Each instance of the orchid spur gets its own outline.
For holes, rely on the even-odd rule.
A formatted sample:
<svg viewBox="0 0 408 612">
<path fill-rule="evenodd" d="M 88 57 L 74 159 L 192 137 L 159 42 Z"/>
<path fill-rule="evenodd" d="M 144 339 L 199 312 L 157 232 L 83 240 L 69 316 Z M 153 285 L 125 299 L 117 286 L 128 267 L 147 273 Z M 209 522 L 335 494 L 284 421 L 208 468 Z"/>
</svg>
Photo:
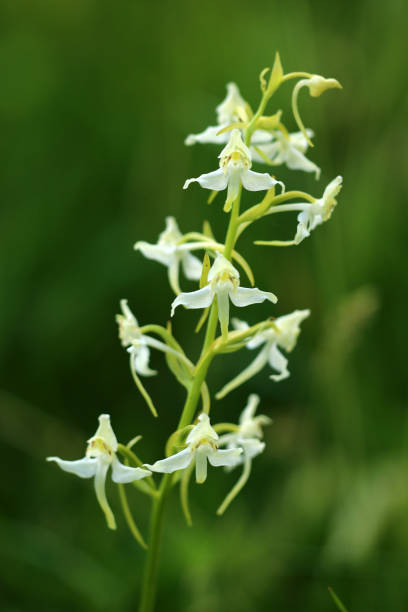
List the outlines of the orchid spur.
<svg viewBox="0 0 408 612">
<path fill-rule="evenodd" d="M 244 288 L 239 286 L 240 277 L 237 269 L 221 254 L 217 254 L 216 258 L 208 274 L 208 284 L 203 288 L 193 292 L 180 293 L 172 303 L 171 312 L 172 317 L 175 310 L 179 305 L 183 305 L 188 309 L 208 308 L 211 304 L 217 296 L 218 314 L 222 335 L 225 339 L 228 333 L 229 319 L 229 299 L 235 306 L 242 307 L 268 300 L 273 303 L 277 303 L 277 298 L 273 293 L 262 291 L 256 288 Z"/>
<path fill-rule="evenodd" d="M 116 455 L 118 443 L 110 422 L 110 415 L 102 413 L 99 417 L 99 425 L 95 434 L 89 439 L 85 457 L 81 459 L 72 461 L 63 460 L 58 457 L 48 457 L 47 461 L 56 462 L 61 469 L 67 472 L 72 473 L 82 478 L 94 478 L 96 497 L 105 515 L 108 527 L 116 530 L 116 521 L 107 500 L 105 490 L 105 484 L 108 468 L 112 467 L 112 480 L 116 483 L 128 483 L 139 480 L 152 474 L 148 469 L 128 467 L 122 464 L 118 459 Z"/>
</svg>

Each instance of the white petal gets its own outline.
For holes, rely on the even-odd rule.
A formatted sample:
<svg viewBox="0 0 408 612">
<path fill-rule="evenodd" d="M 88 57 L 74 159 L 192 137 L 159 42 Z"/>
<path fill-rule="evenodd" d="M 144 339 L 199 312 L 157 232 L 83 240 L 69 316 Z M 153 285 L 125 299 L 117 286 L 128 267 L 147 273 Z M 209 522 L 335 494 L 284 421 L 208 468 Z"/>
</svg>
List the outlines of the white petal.
<svg viewBox="0 0 408 612">
<path fill-rule="evenodd" d="M 136 468 L 123 465 L 119 460 L 115 457 L 112 462 L 112 480 L 117 483 L 129 483 L 146 477 L 151 475 L 151 472 L 142 468 Z"/>
<path fill-rule="evenodd" d="M 258 147 L 267 158 L 277 164 L 282 163 L 282 160 L 278 161 L 276 157 L 280 152 L 281 148 L 280 142 L 275 141 Z M 252 160 L 259 163 L 265 163 L 264 159 L 258 152 L 254 147 L 251 147 L 251 152 Z"/>
<path fill-rule="evenodd" d="M 254 145 L 266 143 L 270 143 L 273 138 L 273 134 L 265 130 L 259 129 L 253 132 L 251 139 L 251 145 Z"/>
<path fill-rule="evenodd" d="M 270 292 L 266 292 L 262 291 L 257 288 L 246 288 L 238 287 L 234 290 L 231 290 L 229 294 L 230 298 L 234 305 L 240 307 L 244 307 L 252 304 L 261 303 L 267 300 L 271 301 L 273 303 L 277 303 L 277 298 L 274 294 Z"/>
<path fill-rule="evenodd" d="M 214 450 L 210 453 L 208 453 L 208 460 L 212 466 L 216 467 L 221 466 L 235 466 L 239 462 L 240 456 L 242 453 L 242 449 L 239 448 L 235 449 L 230 449 Z"/>
<path fill-rule="evenodd" d="M 233 318 L 232 321 L 233 326 L 235 330 L 240 331 L 246 331 L 248 328 L 249 330 L 249 325 L 247 322 L 240 320 L 237 318 Z"/>
<path fill-rule="evenodd" d="M 185 140 L 185 144 L 188 146 L 198 143 L 204 143 L 223 144 L 227 142 L 229 138 L 229 134 L 225 132 L 219 135 L 216 134 L 224 127 L 227 127 L 228 123 L 224 125 L 212 126 L 207 127 L 203 132 L 196 134 L 189 134 Z"/>
<path fill-rule="evenodd" d="M 72 473 L 82 478 L 89 478 L 93 477 L 96 473 L 97 466 L 98 460 L 94 458 L 84 458 L 79 460 L 69 461 L 63 460 L 58 457 L 47 457 L 47 461 L 51 461 L 56 462 L 61 469 L 67 472 Z"/>
<path fill-rule="evenodd" d="M 174 257 L 170 263 L 168 269 L 168 273 L 169 283 L 173 291 L 177 294 L 181 292 L 179 284 L 179 269 L 180 261 L 178 257 Z"/>
<path fill-rule="evenodd" d="M 176 307 L 183 304 L 186 308 L 191 309 L 205 308 L 209 306 L 212 302 L 214 297 L 214 293 L 211 289 L 209 285 L 199 290 L 192 292 L 188 292 L 179 294 L 172 304 L 171 309 L 171 316 L 173 316 Z"/>
<path fill-rule="evenodd" d="M 137 373 L 143 376 L 152 376 L 158 373 L 154 370 L 149 367 L 150 351 L 147 346 L 142 344 L 143 345 L 133 346 L 128 349 L 132 356 L 132 361 L 134 369 Z"/>
<path fill-rule="evenodd" d="M 228 189 L 226 201 L 223 209 L 227 212 L 231 209 L 232 204 L 236 199 L 239 193 L 239 189 L 241 184 L 241 174 L 243 173 L 242 168 L 231 168 L 228 173 Z"/>
<path fill-rule="evenodd" d="M 98 501 L 105 515 L 106 520 L 109 528 L 112 529 L 116 529 L 116 524 L 115 519 L 106 497 L 105 487 L 106 477 L 107 471 L 110 464 L 107 462 L 101 461 L 97 461 L 97 468 L 94 482 L 96 495 Z"/>
<path fill-rule="evenodd" d="M 285 188 L 283 183 L 272 178 L 269 174 L 265 173 L 258 173 L 251 170 L 244 170 L 241 174 L 241 178 L 243 186 L 250 191 L 269 190 L 277 184 L 281 184 L 282 192 Z"/>
<path fill-rule="evenodd" d="M 148 464 L 144 464 L 148 469 L 154 472 L 171 473 L 178 470 L 185 469 L 191 462 L 193 458 L 193 454 L 189 447 L 165 459 L 157 461 L 152 465 Z"/>
<path fill-rule="evenodd" d="M 307 172 L 315 172 L 316 179 L 319 179 L 321 171 L 321 169 L 309 159 L 307 159 L 303 153 L 293 146 L 288 152 L 286 160 L 286 164 L 289 169 L 296 170 L 301 170 Z"/>
<path fill-rule="evenodd" d="M 102 438 L 106 445 L 114 452 L 116 452 L 118 443 L 110 422 L 110 414 L 102 414 L 98 417 L 99 425 L 93 437 L 88 440 L 89 446 L 95 438 Z"/>
<path fill-rule="evenodd" d="M 243 439 L 241 443 L 244 453 L 248 458 L 252 459 L 263 451 L 265 447 L 265 443 L 255 438 Z"/>
<path fill-rule="evenodd" d="M 227 290 L 220 290 L 216 292 L 217 294 L 218 316 L 220 324 L 222 334 L 224 338 L 228 335 L 229 319 L 229 296 Z"/>
<path fill-rule="evenodd" d="M 269 357 L 269 362 L 272 368 L 280 373 L 277 375 L 270 375 L 272 379 L 277 382 L 284 379 L 289 377 L 289 371 L 287 370 L 288 360 L 284 356 L 279 350 L 275 343 L 273 344 L 270 350 Z"/>
<path fill-rule="evenodd" d="M 196 481 L 199 485 L 206 481 L 207 475 L 207 465 L 208 445 L 205 445 L 198 448 L 195 453 L 195 457 L 196 465 L 195 463 L 196 473 Z"/>
<path fill-rule="evenodd" d="M 175 247 L 171 245 L 155 245 L 142 241 L 138 241 L 134 246 L 135 250 L 140 250 L 143 255 L 147 258 L 157 261 L 162 264 L 168 266 L 171 262 L 174 257 Z"/>
<path fill-rule="evenodd" d="M 187 252 L 182 258 L 182 264 L 184 273 L 186 277 L 190 280 L 198 280 L 201 278 L 202 268 L 202 262 L 198 258 L 194 256 Z"/>
<path fill-rule="evenodd" d="M 219 169 L 210 173 L 204 174 L 196 178 L 189 179 L 184 183 L 183 189 L 187 189 L 191 182 L 197 182 L 204 188 L 212 190 L 219 191 L 224 190 L 227 186 L 228 182 L 228 178 L 224 172 L 220 167 Z"/>
</svg>

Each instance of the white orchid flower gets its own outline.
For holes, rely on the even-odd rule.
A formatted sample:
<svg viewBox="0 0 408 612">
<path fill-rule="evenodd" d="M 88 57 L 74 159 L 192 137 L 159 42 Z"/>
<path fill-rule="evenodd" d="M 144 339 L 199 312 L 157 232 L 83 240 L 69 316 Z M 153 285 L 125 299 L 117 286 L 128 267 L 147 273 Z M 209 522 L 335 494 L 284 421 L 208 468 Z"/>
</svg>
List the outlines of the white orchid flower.
<svg viewBox="0 0 408 612">
<path fill-rule="evenodd" d="M 203 288 L 193 292 L 180 293 L 172 303 L 171 312 L 172 317 L 176 308 L 180 305 L 182 305 L 189 309 L 207 308 L 211 305 L 215 297 L 217 297 L 218 313 L 222 334 L 225 338 L 228 332 L 229 318 L 229 299 L 236 307 L 242 307 L 257 303 L 261 303 L 268 299 L 273 303 L 277 303 L 277 297 L 272 293 L 262 291 L 256 288 L 244 288 L 239 286 L 240 278 L 238 270 L 221 254 L 217 254 L 216 258 L 208 274 L 208 284 Z"/>
<path fill-rule="evenodd" d="M 94 436 L 89 439 L 85 457 L 81 459 L 72 461 L 63 460 L 58 457 L 48 457 L 47 461 L 56 462 L 61 469 L 67 472 L 72 473 L 82 478 L 94 478 L 96 497 L 105 515 L 108 527 L 116 530 L 116 524 L 114 516 L 106 498 L 105 484 L 108 468 L 112 468 L 111 476 L 114 483 L 128 483 L 139 480 L 152 474 L 148 469 L 128 467 L 124 465 L 118 460 L 116 453 L 118 446 L 117 440 L 110 423 L 110 416 L 102 413 L 99 417 L 99 426 Z"/>
<path fill-rule="evenodd" d="M 294 203 L 272 206 L 266 214 L 273 214 L 283 212 L 299 211 L 297 219 L 298 221 L 297 230 L 293 240 L 285 241 L 270 241 L 258 240 L 254 243 L 258 245 L 283 246 L 297 245 L 310 235 L 311 231 L 331 217 L 333 210 L 337 203 L 336 198 L 342 187 L 342 176 L 338 176 L 329 183 L 320 199 L 316 199 L 310 198 L 314 201 L 306 202 Z"/>
<path fill-rule="evenodd" d="M 277 382 L 289 377 L 288 364 L 287 358 L 281 353 L 280 348 L 289 353 L 294 349 L 300 330 L 300 323 L 310 315 L 310 310 L 296 310 L 290 314 L 279 317 L 274 321 L 274 327 L 257 333 L 246 345 L 248 349 L 253 349 L 264 346 L 252 363 L 235 378 L 222 388 L 216 395 L 217 399 L 225 397 L 228 393 L 248 380 L 261 371 L 268 362 L 271 367 L 279 373 L 270 375 L 270 378 Z M 249 325 L 245 322 L 234 318 L 233 322 L 235 329 L 242 330 L 248 329 Z"/>
<path fill-rule="evenodd" d="M 180 240 L 183 236 L 180 231 L 174 217 L 166 217 L 166 229 L 160 234 L 157 244 L 152 244 L 142 241 L 138 241 L 134 246 L 135 250 L 140 250 L 145 257 L 159 262 L 168 268 L 169 283 L 175 293 L 180 293 L 179 280 L 179 270 L 181 264 L 186 277 L 191 280 L 199 280 L 201 276 L 202 264 L 198 258 L 192 255 L 189 251 L 193 243 L 185 244 L 179 244 Z"/>
<path fill-rule="evenodd" d="M 304 155 L 308 147 L 308 141 L 302 132 L 297 132 L 285 135 L 280 129 L 273 132 L 274 140 L 269 143 L 251 147 L 252 160 L 261 163 L 270 163 L 274 165 L 286 164 L 287 167 L 292 170 L 301 170 L 305 172 L 314 172 L 317 181 L 320 178 L 321 169 Z M 313 130 L 307 129 L 306 131 L 309 138 L 313 137 Z"/>
<path fill-rule="evenodd" d="M 229 136 L 228 131 L 218 135 L 218 132 L 232 124 L 241 122 L 244 123 L 249 120 L 248 109 L 248 105 L 242 97 L 236 84 L 231 82 L 227 84 L 227 97 L 216 107 L 217 119 L 218 125 L 208 127 L 202 132 L 198 134 L 189 134 L 185 140 L 185 144 L 189 146 L 198 143 L 203 143 L 224 144 L 228 142 Z M 267 131 L 261 130 L 256 130 L 252 137 L 252 141 L 256 143 L 267 142 L 271 140 L 271 136 Z"/>
<path fill-rule="evenodd" d="M 123 299 L 120 302 L 122 313 L 115 316 L 119 327 L 119 337 L 123 346 L 126 347 L 131 356 L 131 364 L 134 372 L 142 376 L 152 376 L 157 374 L 157 371 L 153 370 L 149 367 L 150 355 L 150 347 L 157 349 L 163 352 L 169 352 L 174 354 L 183 359 L 182 355 L 164 343 L 147 335 L 141 333 L 138 322 L 128 306 L 127 300 Z"/>
<path fill-rule="evenodd" d="M 243 448 L 243 454 L 239 456 L 235 465 L 245 462 L 245 458 L 252 459 L 264 450 L 265 443 L 260 441 L 263 437 L 262 427 L 271 424 L 272 420 L 266 415 L 255 415 L 256 410 L 260 401 L 259 395 L 251 394 L 248 399 L 247 405 L 240 416 L 238 430 L 235 432 L 226 434 L 220 437 L 219 441 L 220 445 L 226 445 L 230 448 Z"/>
<path fill-rule="evenodd" d="M 242 474 L 237 482 L 218 509 L 217 514 L 221 515 L 242 489 L 248 480 L 251 470 L 252 459 L 263 451 L 266 444 L 262 441 L 263 435 L 262 427 L 269 424 L 273 421 L 265 415 L 254 416 L 260 400 L 259 395 L 251 394 L 248 399 L 247 404 L 239 419 L 239 425 L 237 431 L 223 435 L 219 440 L 219 445 L 226 445 L 228 449 L 241 448 L 243 452 L 237 459 L 236 463 L 231 468 L 243 463 L 243 469 Z"/>
<path fill-rule="evenodd" d="M 229 211 L 233 202 L 237 197 L 241 183 L 246 190 L 253 191 L 269 190 L 276 185 L 280 184 L 283 192 L 285 188 L 283 183 L 274 179 L 268 173 L 258 173 L 250 170 L 252 164 L 250 151 L 243 141 L 239 129 L 234 129 L 231 133 L 229 141 L 219 155 L 220 161 L 220 169 L 200 176 L 196 178 L 188 179 L 184 184 L 183 189 L 187 189 L 192 182 L 197 182 L 204 188 L 216 191 L 220 191 L 224 190 L 228 187 L 227 197 L 224 210 Z"/>
<path fill-rule="evenodd" d="M 183 450 L 165 459 L 157 461 L 152 465 L 145 464 L 152 472 L 173 473 L 174 471 L 186 469 L 193 461 L 195 462 L 196 478 L 196 483 L 203 483 L 207 477 L 207 460 L 213 467 L 235 465 L 238 457 L 242 453 L 242 449 L 230 449 L 218 450 L 218 435 L 211 426 L 209 418 L 207 414 L 203 413 L 198 417 L 198 423 L 193 427 L 186 439 L 186 448 Z"/>
<path fill-rule="evenodd" d="M 324 191 L 322 198 L 317 199 L 312 203 L 298 205 L 303 207 L 297 218 L 298 222 L 297 231 L 293 242 L 297 245 L 305 238 L 309 236 L 311 231 L 330 218 L 337 203 L 336 198 L 342 187 L 342 176 L 338 176 L 331 181 Z"/>
</svg>

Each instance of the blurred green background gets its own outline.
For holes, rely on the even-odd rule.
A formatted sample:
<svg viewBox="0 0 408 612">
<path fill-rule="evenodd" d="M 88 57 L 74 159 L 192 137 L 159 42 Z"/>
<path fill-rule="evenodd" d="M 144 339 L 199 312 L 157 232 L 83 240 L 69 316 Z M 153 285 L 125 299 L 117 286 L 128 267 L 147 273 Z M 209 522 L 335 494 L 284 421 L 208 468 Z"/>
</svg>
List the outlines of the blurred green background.
<svg viewBox="0 0 408 612">
<path fill-rule="evenodd" d="M 147 462 L 161 456 L 166 437 L 178 419 L 184 395 L 167 371 L 161 354 L 151 358 L 161 377 L 147 381 L 162 418 L 154 422 L 130 379 L 125 351 L 119 345 L 114 317 L 120 298 L 127 297 L 140 322 L 167 322 L 171 297 L 164 268 L 131 250 L 137 238 L 154 242 L 168 213 L 176 216 L 183 231 L 198 230 L 206 217 L 222 239 L 226 219 L 217 200 L 208 208 L 205 193 L 195 185 L 186 193 L 181 188 L 186 178 L 215 169 L 216 147 L 183 147 L 184 136 L 214 122 L 214 108 L 225 96 L 225 83 L 233 79 L 253 106 L 258 100 L 258 75 L 279 49 L 285 71 L 304 70 L 338 78 L 345 87 L 316 100 L 300 94 L 304 122 L 315 130 L 315 148 L 308 156 L 323 169 L 320 183 L 300 172 L 276 171 L 289 188 L 302 188 L 319 197 L 328 181 L 342 173 L 345 184 L 332 219 L 296 249 L 269 249 L 252 246 L 253 239 L 292 236 L 295 220 L 268 220 L 245 234 L 239 247 L 253 265 L 259 287 L 279 294 L 275 315 L 308 306 L 313 312 L 290 359 L 291 379 L 274 385 L 265 371 L 214 408 L 215 418 L 235 420 L 251 391 L 262 396 L 261 411 L 273 417 L 274 425 L 266 432 L 267 450 L 256 460 L 249 485 L 220 520 L 214 511 L 238 475 L 212 470 L 205 486 L 192 488 L 193 529 L 185 526 L 176 494 L 169 503 L 157 610 L 199 612 L 228 610 L 335 611 L 326 587 L 333 586 L 351 612 L 407 611 L 408 503 L 406 372 L 407 249 L 406 174 L 407 154 L 406 3 L 401 0 L 326 3 L 321 0 L 231 2 L 64 0 L 3 0 L 0 7 L 0 72 L 1 180 L 0 269 L 2 290 L 0 326 L 1 391 L 0 432 L 2 459 L 0 533 L 1 609 L 8 612 L 47 610 L 135 611 L 144 555 L 128 534 L 113 486 L 107 491 L 119 523 L 118 532 L 107 531 L 91 485 L 44 463 L 48 454 L 74 459 L 83 455 L 86 439 L 95 432 L 98 413 L 109 412 L 120 441 L 144 434 L 138 450 Z M 252 357 L 244 351 L 220 360 L 210 373 L 209 386 L 214 393 Z M 199 340 L 191 333 L 198 314 L 179 311 L 173 323 L 176 336 L 195 356 Z M 129 493 L 137 522 L 146 530 L 148 501 L 133 488 Z M 287 85 L 277 99 L 291 130 L 296 129 L 289 110 L 290 89 Z M 272 312 L 264 305 L 247 310 L 251 323 Z M 247 194 L 246 206 L 258 200 Z"/>
</svg>

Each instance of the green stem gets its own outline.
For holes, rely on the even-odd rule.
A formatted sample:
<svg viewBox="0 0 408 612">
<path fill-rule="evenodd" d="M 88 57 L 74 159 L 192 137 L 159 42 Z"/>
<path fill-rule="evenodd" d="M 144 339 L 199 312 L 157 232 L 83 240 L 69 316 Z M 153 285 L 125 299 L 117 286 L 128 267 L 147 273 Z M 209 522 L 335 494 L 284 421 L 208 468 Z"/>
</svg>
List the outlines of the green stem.
<svg viewBox="0 0 408 612">
<path fill-rule="evenodd" d="M 154 499 L 150 525 L 149 542 L 139 612 L 153 612 L 155 599 L 159 561 L 160 544 L 162 532 L 165 503 L 172 484 L 172 474 L 164 474 L 157 495 Z M 215 338 L 218 320 L 218 309 L 215 301 L 212 306 L 207 324 L 207 328 L 202 351 L 194 376 L 193 383 L 189 391 L 177 429 L 190 425 L 194 417 L 202 386 L 205 380 L 207 372 L 215 353 L 209 349 Z M 242 187 L 241 185 L 237 197 L 233 203 L 225 242 L 224 255 L 227 259 L 231 259 L 236 240 L 239 223 L 240 202 Z M 263 99 L 257 112 L 256 118 L 261 115 L 268 99 Z M 250 130 L 246 137 L 249 143 L 252 132 Z M 251 123 L 255 128 L 255 118 Z"/>
</svg>

